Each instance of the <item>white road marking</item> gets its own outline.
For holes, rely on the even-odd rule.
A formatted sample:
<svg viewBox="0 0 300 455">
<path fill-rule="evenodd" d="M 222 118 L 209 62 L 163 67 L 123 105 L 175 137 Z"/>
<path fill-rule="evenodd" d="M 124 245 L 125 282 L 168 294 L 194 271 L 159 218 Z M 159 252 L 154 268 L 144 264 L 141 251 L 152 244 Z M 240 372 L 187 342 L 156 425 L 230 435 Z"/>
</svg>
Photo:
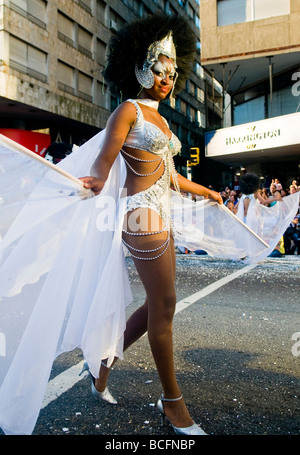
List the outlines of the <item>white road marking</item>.
<svg viewBox="0 0 300 455">
<path fill-rule="evenodd" d="M 204 297 L 205 297 L 219 288 L 230 282 L 235 279 L 254 268 L 258 264 L 253 264 L 246 266 L 239 270 L 209 285 L 203 289 L 183 299 L 176 304 L 176 309 L 175 314 L 180 312 L 192 304 Z"/>
<path fill-rule="evenodd" d="M 83 360 L 77 364 L 66 370 L 48 382 L 47 388 L 43 403 L 42 409 L 46 407 L 50 403 L 67 391 L 87 375 L 85 374 L 79 376 L 83 365 Z M 253 269 L 258 264 L 251 264 L 253 265 L 246 266 L 239 270 L 215 282 L 201 290 L 177 302 L 175 315 L 177 314 L 185 309 L 197 301 L 213 292 L 228 283 Z"/>
<path fill-rule="evenodd" d="M 72 387 L 79 381 L 85 377 L 87 373 L 83 374 L 80 377 L 79 374 L 82 371 L 83 361 L 82 361 L 69 368 L 58 375 L 48 382 L 47 388 L 42 407 L 42 409 L 60 396 L 67 391 Z"/>
</svg>

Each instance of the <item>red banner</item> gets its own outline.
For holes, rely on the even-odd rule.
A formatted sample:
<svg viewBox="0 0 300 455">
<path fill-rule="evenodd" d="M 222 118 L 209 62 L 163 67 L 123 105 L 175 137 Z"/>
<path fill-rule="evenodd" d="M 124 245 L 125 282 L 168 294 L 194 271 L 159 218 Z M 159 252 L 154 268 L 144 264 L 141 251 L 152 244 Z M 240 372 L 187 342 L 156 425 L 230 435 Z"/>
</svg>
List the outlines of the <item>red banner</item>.
<svg viewBox="0 0 300 455">
<path fill-rule="evenodd" d="M 44 157 L 47 149 L 51 143 L 51 138 L 50 134 L 34 132 L 26 130 L 12 129 L 6 128 L 8 129 L 0 129 L 0 133 L 25 147 L 43 157 Z"/>
</svg>

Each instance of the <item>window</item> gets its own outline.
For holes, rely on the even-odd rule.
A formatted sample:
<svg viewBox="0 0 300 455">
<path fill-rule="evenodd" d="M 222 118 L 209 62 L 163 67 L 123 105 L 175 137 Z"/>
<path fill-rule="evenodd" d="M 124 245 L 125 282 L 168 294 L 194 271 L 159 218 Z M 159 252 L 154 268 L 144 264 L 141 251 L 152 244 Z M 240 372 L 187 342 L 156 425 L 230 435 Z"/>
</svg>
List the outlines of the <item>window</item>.
<svg viewBox="0 0 300 455">
<path fill-rule="evenodd" d="M 180 103 L 180 108 L 181 114 L 182 112 L 185 116 L 187 113 L 187 105 L 185 101 L 181 100 Z"/>
<path fill-rule="evenodd" d="M 181 127 L 181 135 L 180 140 L 185 143 L 189 143 L 189 130 L 187 128 L 183 127 Z"/>
<path fill-rule="evenodd" d="M 105 61 L 106 51 L 106 44 L 102 41 L 98 39 L 97 38 L 97 42 L 96 47 L 97 45 L 96 53 L 96 57 L 97 63 L 101 64 L 99 65 L 104 65 Z"/>
<path fill-rule="evenodd" d="M 11 36 L 10 35 L 9 41 L 10 53 L 9 51 L 10 59 L 10 63 L 15 63 L 27 67 L 27 44 L 24 42 Z"/>
<path fill-rule="evenodd" d="M 60 61 L 58 61 L 58 72 L 57 76 L 58 80 L 58 88 L 69 93 L 74 94 L 74 89 L 75 71 L 72 67 Z"/>
<path fill-rule="evenodd" d="M 92 57 L 92 40 L 93 36 L 88 32 L 81 27 L 79 25 L 78 30 L 78 50 L 86 55 L 90 57 Z"/>
<path fill-rule="evenodd" d="M 204 78 L 204 71 L 201 65 L 197 62 L 195 64 L 195 71 L 197 75 L 201 78 Z"/>
<path fill-rule="evenodd" d="M 106 4 L 103 0 L 97 0 L 96 9 L 97 20 L 102 23 L 105 16 Z"/>
<path fill-rule="evenodd" d="M 178 124 L 173 121 L 170 121 L 170 128 L 173 133 L 178 137 L 180 136 L 180 128 Z"/>
<path fill-rule="evenodd" d="M 240 124 L 247 123 L 255 121 L 262 120 L 265 118 L 265 96 L 260 96 L 242 104 L 234 106 L 234 125 L 238 125 Z"/>
<path fill-rule="evenodd" d="M 58 11 L 58 37 L 69 45 L 76 48 L 81 52 L 88 56 L 88 57 L 92 58 L 92 51 L 93 35 L 82 27 L 75 24 L 75 22 L 70 19 L 63 14 Z"/>
<path fill-rule="evenodd" d="M 93 81 L 92 78 L 84 74 L 85 73 L 78 72 L 78 96 L 87 101 L 92 102 L 92 85 Z"/>
<path fill-rule="evenodd" d="M 197 121 L 196 120 L 196 110 L 192 107 L 190 106 L 189 110 L 190 120 L 193 122 Z"/>
<path fill-rule="evenodd" d="M 29 19 L 36 24 L 43 28 L 46 28 L 47 18 L 46 9 L 47 11 L 47 2 L 44 0 L 10 0 L 10 7 L 14 10 L 18 12 L 19 14 L 23 15 Z"/>
<path fill-rule="evenodd" d="M 192 95 L 196 94 L 195 93 L 195 85 L 190 79 L 188 82 L 187 88 Z"/>
<path fill-rule="evenodd" d="M 27 5 L 27 11 L 29 15 L 30 15 L 32 19 L 37 19 L 43 23 L 46 23 L 46 12 L 47 4 L 45 1 L 41 0 L 28 0 Z"/>
<path fill-rule="evenodd" d="M 75 35 L 74 26 L 74 22 L 59 12 L 58 13 L 58 37 L 63 41 L 72 46 L 74 46 L 75 42 L 74 39 Z"/>
<path fill-rule="evenodd" d="M 96 103 L 96 104 L 102 107 L 107 108 L 107 95 L 106 97 L 107 91 L 107 87 L 104 82 L 101 82 L 97 81 Z"/>
<path fill-rule="evenodd" d="M 219 0 L 217 6 L 218 22 L 218 26 L 228 25 L 236 23 L 240 23 L 248 21 L 252 18 L 249 0 Z"/>
<path fill-rule="evenodd" d="M 116 31 L 120 29 L 124 24 L 125 22 L 123 18 L 111 8 L 110 7 L 109 14 L 109 27 L 112 31 Z"/>
<path fill-rule="evenodd" d="M 218 0 L 217 6 L 218 26 L 230 25 L 231 24 L 240 23 L 283 15 L 290 14 L 290 0 L 263 0 L 265 1 L 257 0 Z"/>
<path fill-rule="evenodd" d="M 92 102 L 93 80 L 92 78 L 70 66 L 61 61 L 58 61 L 58 73 L 57 77 L 58 81 L 58 88 L 61 90 L 79 97 L 87 101 Z"/>
<path fill-rule="evenodd" d="M 28 67 L 33 70 L 40 73 L 45 74 L 47 73 L 46 56 L 47 55 L 36 48 L 35 48 L 29 45 L 27 47 L 27 51 Z"/>
<path fill-rule="evenodd" d="M 270 99 L 270 95 L 268 95 L 268 116 L 269 118 L 288 114 L 296 112 L 299 105 L 299 97 L 294 96 L 290 86 L 283 88 L 280 90 L 273 92 L 272 97 L 272 102 Z"/>
<path fill-rule="evenodd" d="M 200 111 L 197 111 L 197 121 L 199 125 L 200 126 L 204 128 L 206 127 L 206 118 L 205 114 Z"/>
<path fill-rule="evenodd" d="M 14 6 L 16 6 L 23 10 L 23 11 L 27 11 L 27 0 L 10 0 L 10 7 L 14 9 Z"/>
<path fill-rule="evenodd" d="M 47 54 L 44 52 L 34 47 L 29 44 L 14 37 L 10 35 L 9 42 L 10 66 L 15 69 L 19 71 L 44 82 L 46 82 L 47 78 Z"/>
<path fill-rule="evenodd" d="M 136 13 L 139 13 L 140 7 L 140 2 L 137 0 L 124 0 L 124 2 L 123 3 L 130 8 L 130 9 Z M 157 4 L 160 2 L 157 0 L 155 0 L 155 3 Z M 163 10 L 163 6 L 162 4 L 162 8 Z"/>
<path fill-rule="evenodd" d="M 194 20 L 195 12 L 193 8 L 189 3 L 187 6 L 187 13 L 189 17 L 193 20 Z"/>
<path fill-rule="evenodd" d="M 84 9 L 88 12 L 91 13 L 92 11 L 91 4 L 91 0 L 78 0 L 78 4 Z"/>
<path fill-rule="evenodd" d="M 205 93 L 201 88 L 197 87 L 196 90 L 196 96 L 199 101 L 204 103 L 205 101 Z"/>
</svg>

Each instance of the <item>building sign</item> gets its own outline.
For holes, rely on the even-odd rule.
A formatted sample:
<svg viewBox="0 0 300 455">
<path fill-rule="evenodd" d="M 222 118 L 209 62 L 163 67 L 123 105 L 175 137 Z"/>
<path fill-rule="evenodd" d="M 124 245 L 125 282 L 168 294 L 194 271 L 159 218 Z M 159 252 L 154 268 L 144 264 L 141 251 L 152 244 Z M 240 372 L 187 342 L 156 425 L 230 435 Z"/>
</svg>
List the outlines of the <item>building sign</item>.
<svg viewBox="0 0 300 455">
<path fill-rule="evenodd" d="M 21 145 L 43 157 L 44 157 L 47 149 L 51 143 L 51 138 L 50 134 L 34 132 L 26 130 L 12 129 L 0 129 L 0 134 L 1 134 L 13 140 Z"/>
<path fill-rule="evenodd" d="M 226 147 L 231 147 L 236 144 L 243 144 L 247 150 L 257 148 L 261 148 L 262 142 L 269 138 L 275 138 L 280 136 L 280 129 L 273 130 L 269 131 L 257 131 L 257 127 L 258 126 L 254 125 L 247 128 L 248 129 L 247 133 L 242 136 L 230 136 L 226 137 Z"/>
<path fill-rule="evenodd" d="M 300 144 L 300 113 L 296 113 L 287 115 L 231 127 L 209 132 L 205 134 L 205 148 L 207 157 L 223 156 L 243 152 L 251 152 L 253 150 L 261 150 L 290 145 Z"/>
</svg>

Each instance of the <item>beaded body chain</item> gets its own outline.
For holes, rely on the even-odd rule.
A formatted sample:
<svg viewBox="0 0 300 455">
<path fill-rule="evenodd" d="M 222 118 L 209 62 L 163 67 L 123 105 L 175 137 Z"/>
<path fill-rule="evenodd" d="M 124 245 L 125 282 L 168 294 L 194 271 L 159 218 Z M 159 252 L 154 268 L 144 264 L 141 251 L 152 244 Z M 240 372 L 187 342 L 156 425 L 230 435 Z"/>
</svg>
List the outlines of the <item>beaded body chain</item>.
<svg viewBox="0 0 300 455">
<path fill-rule="evenodd" d="M 121 151 L 123 155 L 124 160 L 126 164 L 131 170 L 134 174 L 141 177 L 145 177 L 153 175 L 159 170 L 163 162 L 164 161 L 160 158 L 158 158 L 154 160 L 145 160 L 137 158 L 127 153 L 122 149 Z M 144 174 L 139 173 L 129 164 L 128 160 L 125 159 L 124 154 L 137 161 L 142 162 L 148 163 L 153 162 L 160 160 L 160 162 L 154 171 Z"/>
<path fill-rule="evenodd" d="M 173 134 L 171 140 L 155 125 L 145 121 L 141 110 L 136 101 L 128 100 L 136 106 L 137 112 L 137 118 L 136 123 L 130 132 L 124 144 L 127 147 L 147 151 L 157 156 L 152 159 L 144 159 L 135 157 L 123 149 L 121 151 L 124 160 L 129 169 L 138 177 L 146 177 L 151 176 L 158 172 L 162 165 L 164 165 L 164 172 L 155 183 L 145 190 L 127 197 L 126 213 L 132 212 L 138 208 L 147 208 L 153 210 L 158 213 L 164 223 L 164 228 L 157 230 L 152 230 L 145 232 L 131 232 L 124 228 L 122 231 L 130 236 L 154 236 L 167 231 L 167 237 L 159 247 L 148 249 L 139 249 L 132 246 L 123 239 L 124 244 L 129 250 L 134 258 L 142 260 L 153 260 L 159 258 L 168 249 L 170 238 L 170 177 L 172 176 L 173 183 L 176 191 L 180 192 L 177 178 L 177 174 L 173 160 L 173 154 L 177 153 L 180 149 L 180 142 Z M 143 163 L 158 163 L 155 169 L 148 173 L 140 173 L 129 163 L 127 158 Z M 139 100 L 137 101 L 149 105 L 148 100 Z M 157 255 L 151 257 L 152 253 L 160 251 Z M 136 251 L 139 255 L 135 256 Z"/>
</svg>

